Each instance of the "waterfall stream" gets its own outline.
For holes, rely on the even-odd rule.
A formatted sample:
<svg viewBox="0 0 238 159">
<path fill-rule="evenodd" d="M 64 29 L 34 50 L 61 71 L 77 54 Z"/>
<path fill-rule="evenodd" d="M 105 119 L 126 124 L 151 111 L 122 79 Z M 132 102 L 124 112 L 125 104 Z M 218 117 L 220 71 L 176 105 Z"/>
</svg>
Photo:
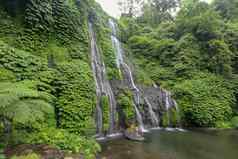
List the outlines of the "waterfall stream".
<svg viewBox="0 0 238 159">
<path fill-rule="evenodd" d="M 145 96 L 144 95 L 136 85 L 134 80 L 133 77 L 132 71 L 129 65 L 125 62 L 124 61 L 123 50 L 121 46 L 121 44 L 117 37 L 117 24 L 111 19 L 109 19 L 109 25 L 112 31 L 111 37 L 112 43 L 116 52 L 116 59 L 117 65 L 120 71 L 124 71 L 126 77 L 124 77 L 128 80 L 129 86 L 133 92 L 134 96 L 134 107 L 136 114 L 136 118 L 138 123 L 141 130 L 145 130 L 143 120 L 143 115 L 145 114 L 142 115 L 139 108 L 140 104 L 140 97 L 143 97 L 143 99 L 147 107 L 149 117 L 152 123 L 152 127 L 156 127 L 159 126 L 160 122 L 159 114 L 158 113 L 156 114 L 154 110 L 150 100 Z M 172 98 L 172 96 L 170 92 L 161 88 L 154 83 L 153 88 L 157 89 L 160 94 L 158 97 L 159 101 L 164 105 L 165 110 L 164 115 L 167 115 L 168 125 L 170 128 L 171 124 L 171 120 L 170 113 L 172 109 L 174 109 L 178 112 L 179 111 L 177 105 L 176 101 Z"/>
<path fill-rule="evenodd" d="M 149 109 L 149 113 L 152 121 L 152 124 L 155 126 L 159 126 L 159 122 L 158 118 L 153 110 L 153 108 L 148 99 L 146 98 L 145 97 L 145 101 L 147 104 Z"/>
<path fill-rule="evenodd" d="M 125 73 L 125 74 L 129 80 L 130 85 L 132 92 L 133 90 L 134 96 L 134 103 L 135 101 L 134 107 L 136 114 L 137 121 L 139 125 L 139 127 L 142 131 L 146 131 L 144 127 L 143 119 L 138 107 L 140 104 L 140 91 L 136 85 L 134 81 L 131 69 L 124 61 L 123 57 L 123 53 L 120 42 L 119 41 L 117 37 L 116 38 L 117 32 L 117 27 L 113 20 L 111 19 L 109 19 L 109 26 L 110 26 L 112 30 L 112 34 L 111 37 L 113 45 L 116 51 L 116 59 L 118 68 L 122 71 L 121 69 L 124 69 Z"/>
<path fill-rule="evenodd" d="M 111 108 L 105 108 L 108 109 L 110 114 L 109 117 L 109 128 L 107 133 L 108 135 L 113 134 L 116 130 L 115 126 L 116 120 L 116 102 L 110 83 L 107 78 L 105 66 L 100 54 L 96 41 L 96 36 L 93 30 L 93 25 L 90 21 L 89 23 L 89 34 L 91 42 L 91 65 L 93 72 L 94 77 L 96 86 L 96 93 L 97 97 L 96 110 L 96 132 L 98 136 L 102 136 L 104 132 L 103 125 L 104 121 L 103 120 L 103 113 L 102 98 L 103 96 L 107 96 L 109 101 L 109 107 Z"/>
</svg>

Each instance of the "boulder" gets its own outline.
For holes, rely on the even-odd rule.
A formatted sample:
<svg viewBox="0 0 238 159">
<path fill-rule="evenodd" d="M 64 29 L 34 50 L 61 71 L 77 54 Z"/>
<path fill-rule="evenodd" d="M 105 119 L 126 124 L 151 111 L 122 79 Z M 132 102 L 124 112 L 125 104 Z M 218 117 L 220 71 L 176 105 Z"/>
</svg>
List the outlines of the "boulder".
<svg viewBox="0 0 238 159">
<path fill-rule="evenodd" d="M 134 128 L 129 128 L 125 130 L 124 134 L 125 138 L 126 138 L 133 141 L 144 141 L 144 138 L 142 133 L 139 133 L 139 132 L 138 128 L 132 129 Z"/>
</svg>

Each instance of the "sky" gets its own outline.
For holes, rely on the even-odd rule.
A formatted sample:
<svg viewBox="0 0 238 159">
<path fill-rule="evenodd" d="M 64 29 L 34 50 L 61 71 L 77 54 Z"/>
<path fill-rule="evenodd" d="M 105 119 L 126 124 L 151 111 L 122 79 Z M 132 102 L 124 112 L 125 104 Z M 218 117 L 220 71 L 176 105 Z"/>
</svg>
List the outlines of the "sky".
<svg viewBox="0 0 238 159">
<path fill-rule="evenodd" d="M 114 17 L 119 17 L 120 15 L 120 11 L 118 5 L 119 0 L 95 0 L 100 3 L 103 9 L 110 15 Z"/>
<path fill-rule="evenodd" d="M 114 17 L 115 17 L 115 18 L 120 16 L 120 12 L 118 4 L 119 0 L 95 0 L 100 3 L 103 9 L 110 15 Z M 201 0 L 204 1 L 210 2 L 213 0 Z"/>
</svg>

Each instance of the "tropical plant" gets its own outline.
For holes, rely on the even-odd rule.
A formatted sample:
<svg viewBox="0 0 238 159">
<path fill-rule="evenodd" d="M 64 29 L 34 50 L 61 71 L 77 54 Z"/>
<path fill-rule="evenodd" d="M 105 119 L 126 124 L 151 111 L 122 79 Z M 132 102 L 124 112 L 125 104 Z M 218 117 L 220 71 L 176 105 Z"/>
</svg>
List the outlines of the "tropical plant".
<svg viewBox="0 0 238 159">
<path fill-rule="evenodd" d="M 42 158 L 38 155 L 34 153 L 31 154 L 30 154 L 19 156 L 14 156 L 10 158 L 12 159 L 38 159 Z"/>
<path fill-rule="evenodd" d="M 29 142 L 35 144 L 48 144 L 54 146 L 59 149 L 63 150 L 70 153 L 82 153 L 86 159 L 91 159 L 95 157 L 96 153 L 100 151 L 101 149 L 100 147 L 95 140 L 91 139 L 88 139 L 79 135 L 74 134 L 62 129 L 48 128 L 44 128 L 46 129 L 43 129 L 39 132 L 37 132 L 34 134 L 29 138 Z"/>
<path fill-rule="evenodd" d="M 44 92 L 38 91 L 37 90 L 37 82 L 31 81 L 23 81 L 21 82 L 17 82 L 13 83 L 9 82 L 4 82 L 0 83 L 0 102 L 1 100 L 0 107 L 0 118 L 3 124 L 4 128 L 4 132 L 8 135 L 10 135 L 12 129 L 12 125 L 15 124 L 21 124 L 25 125 L 31 124 L 37 121 L 41 121 L 44 120 L 46 114 L 53 114 L 54 110 L 52 106 L 50 104 L 51 99 L 52 101 L 52 96 Z"/>
</svg>

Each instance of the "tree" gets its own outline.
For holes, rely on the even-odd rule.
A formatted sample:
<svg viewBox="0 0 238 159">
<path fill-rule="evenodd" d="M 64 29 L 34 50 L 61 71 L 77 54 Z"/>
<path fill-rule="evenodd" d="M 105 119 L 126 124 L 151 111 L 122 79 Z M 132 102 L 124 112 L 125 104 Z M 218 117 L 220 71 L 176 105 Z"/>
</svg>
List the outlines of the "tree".
<svg viewBox="0 0 238 159">
<path fill-rule="evenodd" d="M 238 18 L 238 0 L 215 0 L 213 6 L 214 4 L 215 10 L 217 10 L 224 19 L 229 20 L 237 20 Z"/>
<path fill-rule="evenodd" d="M 12 131 L 12 125 L 15 124 L 20 124 L 25 125 L 32 124 L 37 121 L 42 121 L 44 120 L 46 115 L 49 114 L 53 114 L 54 110 L 50 103 L 52 96 L 44 92 L 37 91 L 36 89 L 37 83 L 32 81 L 24 81 L 20 82 L 13 83 L 9 82 L 4 82 L 0 83 L 0 121 L 3 123 L 4 127 L 4 132 L 7 137 L 5 138 L 7 142 Z"/>
<path fill-rule="evenodd" d="M 151 0 L 147 2 L 149 3 L 144 3 L 144 4 L 142 8 L 142 17 L 143 21 L 148 22 L 153 25 L 157 25 L 165 21 L 172 20 L 180 4 L 180 0 Z"/>
<path fill-rule="evenodd" d="M 122 13 L 122 15 L 127 15 L 125 16 L 133 17 L 137 15 L 139 13 L 141 5 L 142 5 L 143 1 L 144 0 L 120 0 L 118 3 L 119 6 Z"/>
<path fill-rule="evenodd" d="M 178 6 L 179 8 L 180 0 L 151 0 L 152 5 L 154 5 L 157 11 L 162 13 L 166 12 L 170 12 L 175 11 L 175 10 Z"/>
<path fill-rule="evenodd" d="M 209 63 L 208 61 L 209 69 L 213 72 L 217 74 L 219 74 L 223 75 L 227 77 L 230 77 L 232 73 L 232 66 L 231 68 L 232 63 L 231 61 L 233 53 L 232 55 L 232 53 L 229 49 L 228 45 L 223 41 L 219 40 L 212 40 L 208 42 L 209 46 L 209 58 L 208 56 Z"/>
</svg>

